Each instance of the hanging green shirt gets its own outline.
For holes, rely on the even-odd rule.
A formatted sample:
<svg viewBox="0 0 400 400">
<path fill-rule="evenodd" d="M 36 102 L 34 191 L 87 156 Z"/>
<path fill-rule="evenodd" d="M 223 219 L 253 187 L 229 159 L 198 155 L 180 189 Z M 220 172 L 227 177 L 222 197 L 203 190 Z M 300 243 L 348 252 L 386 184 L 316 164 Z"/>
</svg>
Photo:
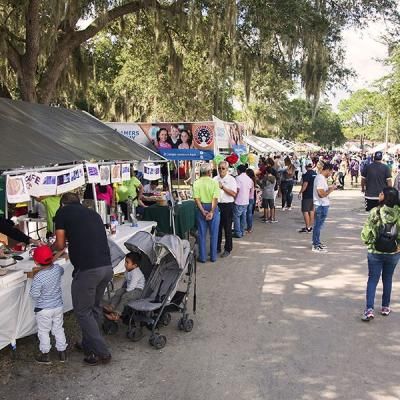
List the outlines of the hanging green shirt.
<svg viewBox="0 0 400 400">
<path fill-rule="evenodd" d="M 211 203 L 214 198 L 219 198 L 220 194 L 220 190 L 218 182 L 207 176 L 203 176 L 193 183 L 193 199 L 199 199 L 203 203 Z"/>
<path fill-rule="evenodd" d="M 41 202 L 44 206 L 46 211 L 47 225 L 47 232 L 52 232 L 52 234 L 54 230 L 53 227 L 53 219 L 56 213 L 60 207 L 60 196 L 50 196 L 42 199 L 41 198 Z"/>
</svg>

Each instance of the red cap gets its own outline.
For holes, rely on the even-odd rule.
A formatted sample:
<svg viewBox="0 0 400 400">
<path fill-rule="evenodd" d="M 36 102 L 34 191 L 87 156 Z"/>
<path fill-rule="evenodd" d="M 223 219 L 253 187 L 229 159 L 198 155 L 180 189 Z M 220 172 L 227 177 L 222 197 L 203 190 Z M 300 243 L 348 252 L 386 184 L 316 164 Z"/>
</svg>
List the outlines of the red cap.
<svg viewBox="0 0 400 400">
<path fill-rule="evenodd" d="M 37 248 L 36 248 L 33 254 L 33 260 L 38 264 L 44 265 L 48 265 L 52 263 L 53 259 L 53 253 L 50 247 L 46 245 L 44 245 Z"/>
</svg>

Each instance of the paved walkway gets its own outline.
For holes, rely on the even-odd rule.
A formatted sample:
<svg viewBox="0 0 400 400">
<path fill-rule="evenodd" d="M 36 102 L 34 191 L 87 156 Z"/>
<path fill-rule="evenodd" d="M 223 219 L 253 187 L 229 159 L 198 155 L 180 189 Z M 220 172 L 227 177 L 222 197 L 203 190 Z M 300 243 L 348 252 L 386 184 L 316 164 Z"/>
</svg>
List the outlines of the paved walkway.
<svg viewBox="0 0 400 400">
<path fill-rule="evenodd" d="M 331 249 L 328 254 L 311 253 L 310 235 L 297 233 L 296 229 L 302 226 L 302 218 L 297 204 L 292 212 L 278 211 L 279 225 L 263 224 L 257 219 L 253 233 L 235 242 L 232 256 L 215 264 L 200 265 L 198 288 L 198 311 L 193 332 L 189 334 L 179 333 L 174 322 L 164 330 L 169 344 L 161 351 L 153 350 L 145 340 L 135 344 L 127 341 L 122 330 L 117 336 L 109 338 L 114 358 L 110 366 L 88 367 L 82 366 L 80 353 L 72 352 L 68 363 L 64 366 L 56 364 L 51 368 L 36 365 L 31 360 L 33 338 L 25 339 L 19 346 L 19 359 L 8 364 L 7 371 L 2 371 L 1 379 L 8 384 L 0 392 L 0 398 L 10 400 L 23 398 L 85 400 L 93 399 L 188 400 L 280 400 L 318 400 L 322 399 L 389 400 L 400 399 L 400 303 L 400 284 L 394 284 L 393 301 L 394 313 L 388 318 L 378 317 L 369 324 L 362 323 L 359 318 L 363 307 L 366 278 L 366 251 L 359 238 L 360 230 L 366 215 L 362 210 L 362 200 L 358 191 L 334 192 L 329 218 L 322 237 Z M 400 281 L 396 271 L 395 281 Z M 0 358 L 8 355 L 3 351 Z"/>
</svg>

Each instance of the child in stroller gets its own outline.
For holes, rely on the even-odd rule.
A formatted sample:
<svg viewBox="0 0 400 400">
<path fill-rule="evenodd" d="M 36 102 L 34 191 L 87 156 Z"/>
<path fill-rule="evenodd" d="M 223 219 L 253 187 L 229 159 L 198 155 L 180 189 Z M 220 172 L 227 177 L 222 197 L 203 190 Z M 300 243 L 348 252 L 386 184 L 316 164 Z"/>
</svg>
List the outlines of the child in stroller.
<svg viewBox="0 0 400 400">
<path fill-rule="evenodd" d="M 106 318 L 111 321 L 119 321 L 125 307 L 130 301 L 140 299 L 145 285 L 145 278 L 140 268 L 140 255 L 134 252 L 130 252 L 125 257 L 125 280 L 121 288 L 116 291 L 110 299 L 109 304 L 105 305 L 103 308 Z"/>
</svg>

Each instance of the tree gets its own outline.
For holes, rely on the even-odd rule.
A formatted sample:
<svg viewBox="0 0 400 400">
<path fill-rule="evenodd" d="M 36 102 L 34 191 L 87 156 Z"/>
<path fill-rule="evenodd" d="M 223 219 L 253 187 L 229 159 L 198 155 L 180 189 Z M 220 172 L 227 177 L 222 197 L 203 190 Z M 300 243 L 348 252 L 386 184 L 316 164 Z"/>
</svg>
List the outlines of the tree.
<svg viewBox="0 0 400 400">
<path fill-rule="evenodd" d="M 362 89 L 353 93 L 349 99 L 342 100 L 339 105 L 339 111 L 340 117 L 344 125 L 347 129 L 348 138 L 359 138 L 361 148 L 363 148 L 365 139 L 383 140 L 386 120 L 387 104 L 384 94 L 377 92 L 370 91 L 366 89 Z"/>
</svg>

